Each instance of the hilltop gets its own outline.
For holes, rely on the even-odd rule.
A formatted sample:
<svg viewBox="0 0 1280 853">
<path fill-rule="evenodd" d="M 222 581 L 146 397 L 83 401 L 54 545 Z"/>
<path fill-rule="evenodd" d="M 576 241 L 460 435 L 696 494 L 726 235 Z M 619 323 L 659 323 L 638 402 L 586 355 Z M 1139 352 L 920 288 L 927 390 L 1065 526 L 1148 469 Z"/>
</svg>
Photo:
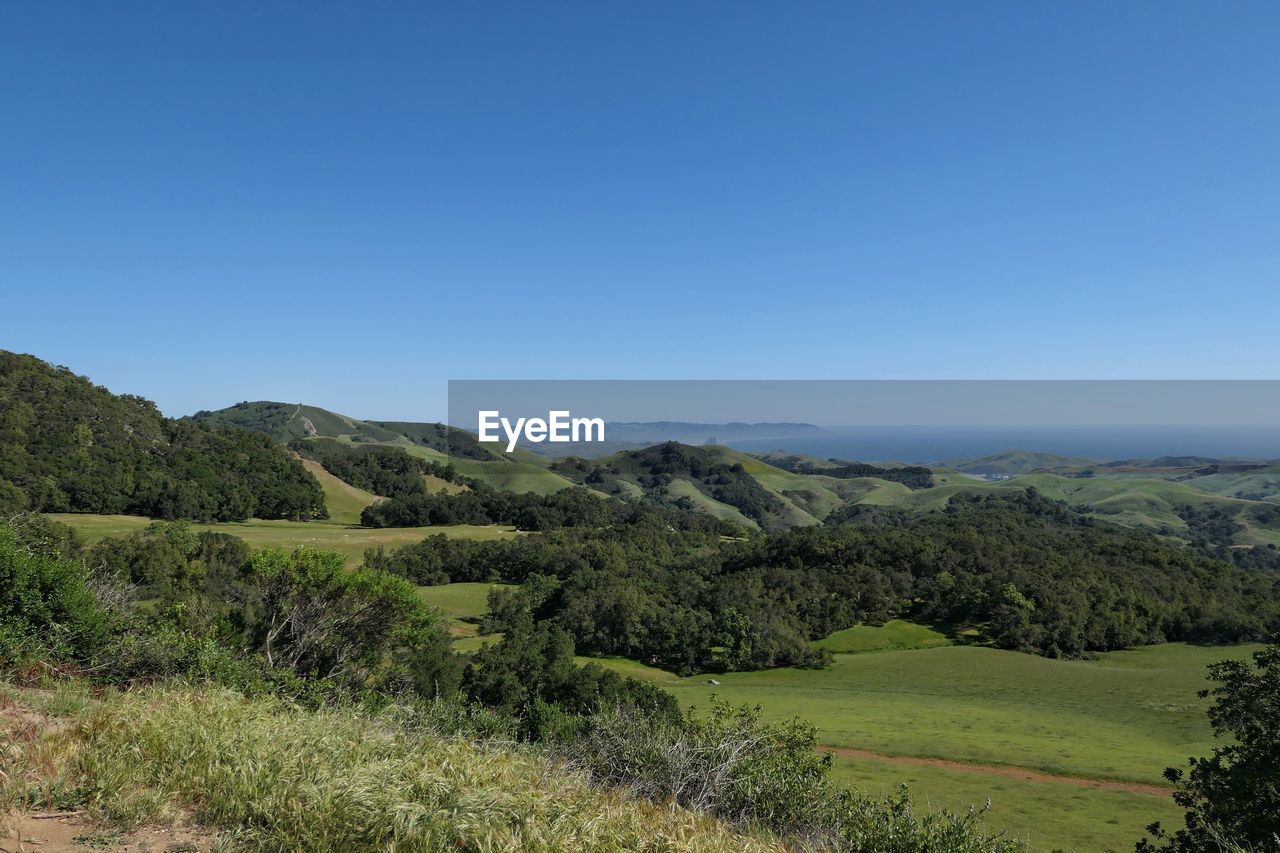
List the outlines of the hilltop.
<svg viewBox="0 0 1280 853">
<path fill-rule="evenodd" d="M 833 465 L 808 471 L 788 470 L 746 453 L 718 445 L 694 447 L 671 441 L 643 449 L 624 451 L 596 459 L 566 458 L 553 463 L 552 470 L 563 477 L 607 494 L 648 497 L 685 508 L 703 510 L 725 520 L 768 530 L 819 523 L 833 511 L 869 490 L 859 485 L 868 479 L 886 485 L 902 485 L 888 480 L 904 469 L 886 469 L 868 465 L 858 467 L 856 477 L 849 466 Z M 927 469 L 917 469 L 928 483 L 932 478 Z"/>
<path fill-rule="evenodd" d="M 510 455 L 492 451 L 467 431 L 439 423 L 362 420 L 311 405 L 268 401 L 240 403 L 220 410 L 198 412 L 188 418 L 195 423 L 232 426 L 267 434 L 277 444 L 285 445 L 298 440 L 310 441 L 329 439 L 355 446 L 379 445 L 399 447 L 414 455 L 437 462 L 452 461 L 460 474 L 504 491 L 525 492 L 547 495 L 571 486 L 570 482 L 548 471 L 550 460 L 520 448 Z"/>
<path fill-rule="evenodd" d="M 471 433 L 439 423 L 386 422 L 361 420 L 314 406 L 270 401 L 241 402 L 217 411 L 201 411 L 189 416 L 189 420 L 211 426 L 231 426 L 268 434 L 276 443 L 286 444 L 297 438 L 334 438 L 359 443 L 405 444 L 463 458 L 491 461 L 497 457 L 479 443 Z"/>
<path fill-rule="evenodd" d="M 1280 462 L 1174 457 L 1106 462 L 1040 451 L 1011 450 L 982 457 L 950 460 L 931 467 L 822 458 L 780 451 L 755 456 L 723 445 L 665 442 L 621 449 L 611 440 L 606 456 L 550 458 L 518 447 L 511 455 L 481 444 L 470 432 L 438 423 L 363 420 L 310 405 L 262 401 L 194 415 L 193 422 L 261 431 L 278 443 L 336 443 L 352 448 L 395 447 L 433 463 L 451 463 L 459 476 L 504 492 L 551 495 L 576 485 L 623 499 L 642 499 L 701 512 L 746 527 L 769 531 L 855 518 L 865 511 L 916 514 L 941 510 L 957 493 L 1018 490 L 1031 486 L 1085 514 L 1127 526 L 1147 528 L 1168 536 L 1225 545 L 1265 545 L 1280 542 L 1280 519 L 1273 510 L 1280 501 Z M 628 438 L 683 430 L 695 436 L 724 426 L 745 430 L 820 429 L 806 424 L 704 424 L 681 422 L 626 423 Z M 352 519 L 373 499 L 368 494 L 343 496 L 339 484 L 316 471 L 335 510 Z"/>
<path fill-rule="evenodd" d="M 942 461 L 937 465 L 963 473 L 990 479 L 1004 478 L 1041 470 L 1087 466 L 1094 464 L 1095 460 L 1044 452 L 1013 449 L 976 458 L 956 458 Z"/>
<path fill-rule="evenodd" d="M 251 517 L 301 519 L 325 516 L 321 487 L 296 459 L 260 436 L 245 430 L 167 419 L 150 400 L 132 395 L 117 395 L 83 377 L 29 355 L 0 351 L 0 508 L 144 515 L 165 519 L 185 518 L 204 521 L 234 521 Z"/>
</svg>

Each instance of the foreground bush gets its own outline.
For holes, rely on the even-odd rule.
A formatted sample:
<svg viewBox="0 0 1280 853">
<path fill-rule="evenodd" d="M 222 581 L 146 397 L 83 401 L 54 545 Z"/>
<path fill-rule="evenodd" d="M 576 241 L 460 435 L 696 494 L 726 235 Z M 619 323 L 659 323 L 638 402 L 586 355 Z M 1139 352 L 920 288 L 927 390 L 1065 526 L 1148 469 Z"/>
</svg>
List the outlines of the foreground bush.
<svg viewBox="0 0 1280 853">
<path fill-rule="evenodd" d="M 1013 851 L 1022 849 L 1018 843 L 984 835 L 978 825 L 980 812 L 916 814 L 905 789 L 882 800 L 864 796 L 830 782 L 828 756 L 818 754 L 815 729 L 799 722 L 762 723 L 755 711 L 715 703 L 708 715 L 676 724 L 664 719 L 623 713 L 597 715 L 586 722 L 585 731 L 559 749 L 570 764 L 589 773 L 596 782 L 625 789 L 646 800 L 668 802 L 716 814 L 738 825 L 765 826 L 789 839 L 800 839 L 809 848 L 884 853 L 987 851 Z"/>
<path fill-rule="evenodd" d="M 482 747 L 440 734 L 395 710 L 372 716 L 337 710 L 313 712 L 271 700 L 251 700 L 220 689 L 150 689 L 111 695 L 80 714 L 77 724 L 52 737 L 61 743 L 63 781 L 36 786 L 46 791 L 73 791 L 88 808 L 124 825 L 164 820 L 184 809 L 199 822 L 223 829 L 232 844 L 255 850 L 676 850 L 743 851 L 782 849 L 769 839 L 736 833 L 712 818 L 679 807 L 652 804 L 592 787 L 584 777 L 531 755 Z"/>
<path fill-rule="evenodd" d="M 8 524 L 0 524 L 0 667 L 23 665 L 29 662 L 56 661 L 85 656 L 102 644 L 108 632 L 107 618 L 90 588 L 83 564 L 62 554 L 57 543 Z"/>
</svg>

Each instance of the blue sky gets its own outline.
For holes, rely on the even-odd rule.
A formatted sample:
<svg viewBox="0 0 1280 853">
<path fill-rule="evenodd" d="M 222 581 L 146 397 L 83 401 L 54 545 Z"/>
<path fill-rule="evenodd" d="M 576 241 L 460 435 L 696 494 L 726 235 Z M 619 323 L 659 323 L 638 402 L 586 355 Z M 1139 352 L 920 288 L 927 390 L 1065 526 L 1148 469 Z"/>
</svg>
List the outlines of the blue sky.
<svg viewBox="0 0 1280 853">
<path fill-rule="evenodd" d="M 0 34 L 0 347 L 34 353 L 124 392 L 145 394 L 174 415 L 250 399 L 300 400 L 371 418 L 443 418 L 446 378 L 1275 378 L 1280 360 L 1280 164 L 1280 4 L 1159 2 L 550 4 L 52 3 L 8 7 Z"/>
</svg>

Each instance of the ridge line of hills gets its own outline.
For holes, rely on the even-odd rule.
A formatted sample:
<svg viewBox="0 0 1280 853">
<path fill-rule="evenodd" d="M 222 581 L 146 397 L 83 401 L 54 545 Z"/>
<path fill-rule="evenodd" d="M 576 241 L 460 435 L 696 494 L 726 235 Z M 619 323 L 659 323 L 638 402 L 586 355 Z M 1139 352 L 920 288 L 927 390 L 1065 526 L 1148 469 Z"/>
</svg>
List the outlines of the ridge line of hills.
<svg viewBox="0 0 1280 853">
<path fill-rule="evenodd" d="M 975 459 L 954 459 L 935 466 L 873 465 L 780 452 L 753 455 L 722 445 L 697 446 L 669 441 L 594 457 L 549 458 L 519 448 L 512 454 L 495 453 L 464 430 L 437 423 L 361 420 L 306 404 L 258 401 L 170 420 L 141 397 L 115 395 L 85 378 L 31 356 L 0 352 L 0 507 L 237 521 L 251 516 L 302 520 L 327 516 L 315 459 L 305 464 L 282 445 L 325 439 L 347 447 L 393 447 L 431 463 L 452 465 L 458 475 L 501 491 L 547 495 L 576 486 L 619 498 L 652 500 L 702 512 L 745 526 L 771 530 L 836 521 L 941 510 L 959 492 L 998 492 L 1032 487 L 1084 514 L 1178 538 L 1239 546 L 1280 544 L 1280 461 L 1227 460 L 1195 457 L 1100 461 L 1040 452 L 1009 451 Z"/>
</svg>

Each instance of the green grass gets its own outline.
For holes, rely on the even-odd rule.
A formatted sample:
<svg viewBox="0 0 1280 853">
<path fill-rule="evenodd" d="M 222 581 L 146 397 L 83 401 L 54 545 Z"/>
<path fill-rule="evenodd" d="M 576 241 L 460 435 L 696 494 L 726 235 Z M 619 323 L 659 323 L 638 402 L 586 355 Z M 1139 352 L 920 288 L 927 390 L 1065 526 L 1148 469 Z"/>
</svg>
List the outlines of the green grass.
<svg viewBox="0 0 1280 853">
<path fill-rule="evenodd" d="M 541 495 L 548 495 L 573 486 L 572 482 L 537 464 L 518 461 L 496 461 L 488 462 L 466 459 L 454 458 L 450 460 L 460 475 L 477 480 L 498 490 L 519 493 L 531 492 Z"/>
<path fill-rule="evenodd" d="M 390 549 L 417 542 L 428 536 L 441 533 L 453 537 L 483 540 L 504 539 L 519 535 L 512 527 L 463 525 L 406 528 L 359 528 L 331 522 L 297 522 L 255 519 L 246 522 L 203 524 L 193 524 L 193 528 L 228 533 L 244 539 L 251 547 L 260 548 L 276 546 L 287 548 L 311 547 L 337 550 L 345 556 L 349 565 L 356 565 L 362 560 L 365 549 L 381 545 Z M 135 516 L 54 513 L 48 517 L 74 528 L 89 543 L 105 538 L 123 536 L 146 527 L 153 519 Z"/>
<path fill-rule="evenodd" d="M 717 820 L 681 808 L 645 802 L 591 786 L 585 777 L 518 750 L 484 746 L 406 726 L 393 709 L 378 717 L 345 710 L 308 711 L 268 700 L 249 700 L 225 690 L 172 687 L 111 693 L 63 726 L 23 739 L 6 761 L 17 760 L 42 789 L 80 787 L 85 793 L 84 810 L 123 827 L 171 823 L 185 810 L 197 823 L 226 831 L 240 848 L 263 850 L 699 850 L 728 852 L 782 849 L 770 839 L 739 834 Z"/>
<path fill-rule="evenodd" d="M 744 527 L 755 528 L 759 525 L 733 506 L 718 501 L 705 494 L 690 480 L 683 478 L 675 478 L 666 485 L 667 494 L 673 498 L 688 498 L 696 508 L 717 518 L 735 523 Z"/>
<path fill-rule="evenodd" d="M 1213 741 L 1197 691 L 1205 685 L 1205 665 L 1228 656 L 1243 657 L 1256 646 L 1210 647 L 1169 644 L 1103 655 L 1096 661 L 1063 661 L 986 648 L 958 646 L 838 656 L 828 670 L 780 669 L 714 676 L 722 684 L 710 686 L 705 675 L 681 680 L 667 674 L 662 680 L 686 703 L 705 705 L 713 693 L 736 703 L 760 704 L 772 718 L 802 717 L 817 725 L 826 744 L 896 754 L 1028 767 L 1065 775 L 1161 783 L 1163 768 L 1190 755 L 1207 753 Z"/>
<path fill-rule="evenodd" d="M 329 521 L 333 523 L 359 525 L 362 510 L 378 500 L 378 496 L 349 484 L 330 473 L 318 462 L 311 460 L 302 460 L 302 464 L 317 479 L 324 493 L 325 504 L 330 516 Z"/>
<path fill-rule="evenodd" d="M 1168 797 L 1037 782 L 935 767 L 903 765 L 875 760 L 835 757 L 832 777 L 869 794 L 887 792 L 904 783 L 909 787 L 918 808 L 963 810 L 971 806 L 982 808 L 990 799 L 991 807 L 983 820 L 989 830 L 1005 829 L 1010 836 L 1026 842 L 1033 850 L 1128 851 L 1143 834 L 1146 826 L 1157 819 L 1166 827 L 1182 826 L 1182 810 Z"/>
<path fill-rule="evenodd" d="M 477 631 L 477 624 L 487 611 L 487 599 L 490 588 L 513 588 L 506 584 L 460 582 L 434 586 L 421 586 L 417 588 L 422 598 L 450 618 L 450 632 L 457 638 L 475 638 Z M 458 645 L 455 641 L 455 649 L 470 651 L 479 647 L 479 643 Z M 493 642 L 498 641 L 496 636 L 483 639 Z"/>
<path fill-rule="evenodd" d="M 926 626 L 918 625 L 900 620 L 891 620 L 881 627 L 861 625 L 836 632 L 824 639 L 814 643 L 815 647 L 827 649 L 833 653 L 853 653 L 875 651 L 928 648 L 952 644 L 951 640 L 943 634 Z"/>
<path fill-rule="evenodd" d="M 1063 661 L 980 647 L 946 646 L 839 655 L 827 670 L 782 669 L 684 678 L 631 661 L 601 659 L 602 664 L 659 684 L 675 694 L 683 706 L 706 707 L 713 696 L 738 704 L 759 705 L 770 720 L 798 717 L 817 726 L 822 744 L 885 754 L 1029 768 L 1056 775 L 1163 785 L 1162 769 L 1210 752 L 1215 742 L 1196 691 L 1206 686 L 1206 665 L 1215 660 L 1247 656 L 1256 646 L 1209 647 L 1170 644 L 1105 654 L 1092 661 Z M 1147 823 L 1157 819 L 1177 825 L 1181 815 L 1168 797 L 1016 779 L 984 772 L 896 763 L 888 760 L 840 757 L 836 763 L 838 776 L 874 792 L 908 781 L 921 799 L 938 806 L 958 807 L 995 801 L 990 826 L 1006 825 L 1040 849 L 1130 849 Z M 894 642 L 930 644 L 938 639 L 928 628 L 891 622 L 882 628 L 856 628 L 830 637 L 831 644 L 868 652 Z"/>
</svg>

